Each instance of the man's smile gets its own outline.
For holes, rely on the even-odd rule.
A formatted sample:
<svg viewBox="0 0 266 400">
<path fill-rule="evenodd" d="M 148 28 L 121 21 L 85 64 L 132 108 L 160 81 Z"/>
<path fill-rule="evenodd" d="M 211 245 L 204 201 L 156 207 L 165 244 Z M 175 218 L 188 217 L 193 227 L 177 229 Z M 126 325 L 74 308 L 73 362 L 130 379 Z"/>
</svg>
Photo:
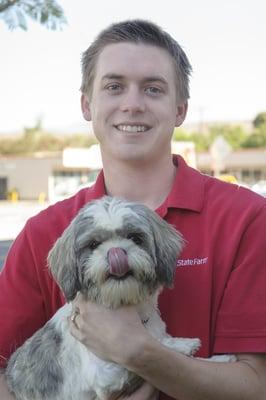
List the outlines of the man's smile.
<svg viewBox="0 0 266 400">
<path fill-rule="evenodd" d="M 136 133 L 140 132 L 144 132 L 150 129 L 147 125 L 141 125 L 135 124 L 137 125 L 121 124 L 117 124 L 119 125 L 115 125 L 116 129 L 117 129 L 122 132 Z"/>
</svg>

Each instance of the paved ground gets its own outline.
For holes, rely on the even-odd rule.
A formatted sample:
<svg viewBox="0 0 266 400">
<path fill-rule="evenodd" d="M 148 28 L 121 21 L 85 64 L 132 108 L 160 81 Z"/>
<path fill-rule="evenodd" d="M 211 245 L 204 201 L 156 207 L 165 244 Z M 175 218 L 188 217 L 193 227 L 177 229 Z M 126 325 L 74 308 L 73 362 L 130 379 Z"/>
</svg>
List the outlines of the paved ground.
<svg viewBox="0 0 266 400">
<path fill-rule="evenodd" d="M 11 239 L 10 241 L 0 241 L 0 271 L 4 263 L 4 260 L 9 248 L 12 243 Z"/>
<path fill-rule="evenodd" d="M 0 269 L 2 268 L 5 256 L 13 240 L 21 230 L 25 224 L 28 218 L 36 214 L 47 206 L 47 204 L 40 204 L 36 202 L 22 202 L 13 203 L 5 201 L 0 201 Z"/>
</svg>

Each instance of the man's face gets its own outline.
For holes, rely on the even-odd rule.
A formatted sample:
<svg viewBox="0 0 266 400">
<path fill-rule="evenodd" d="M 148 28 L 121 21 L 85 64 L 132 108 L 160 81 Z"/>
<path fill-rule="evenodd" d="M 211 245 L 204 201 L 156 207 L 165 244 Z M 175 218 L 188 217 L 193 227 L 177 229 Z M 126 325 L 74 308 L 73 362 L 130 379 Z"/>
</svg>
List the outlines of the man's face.
<svg viewBox="0 0 266 400">
<path fill-rule="evenodd" d="M 175 75 L 173 62 L 169 54 L 163 49 L 151 45 L 130 43 L 126 42 L 108 45 L 102 51 L 97 62 L 95 78 L 91 98 L 82 94 L 82 107 L 84 118 L 88 120 L 92 120 L 94 132 L 101 146 L 103 157 L 110 161 L 116 159 L 131 161 L 149 160 L 158 157 L 165 152 L 170 153 L 170 143 L 174 127 L 179 125 L 183 122 L 186 112 L 186 104 L 177 101 Z"/>
</svg>

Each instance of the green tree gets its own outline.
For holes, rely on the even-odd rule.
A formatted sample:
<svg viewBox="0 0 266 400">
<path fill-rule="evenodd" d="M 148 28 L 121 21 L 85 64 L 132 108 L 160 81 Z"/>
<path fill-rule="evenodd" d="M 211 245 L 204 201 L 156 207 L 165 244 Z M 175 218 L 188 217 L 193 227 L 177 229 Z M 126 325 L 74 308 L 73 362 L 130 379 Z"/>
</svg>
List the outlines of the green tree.
<svg viewBox="0 0 266 400">
<path fill-rule="evenodd" d="M 173 140 L 176 141 L 191 141 L 190 134 L 181 128 L 175 128 L 173 134 Z"/>
<path fill-rule="evenodd" d="M 188 133 L 179 128 L 174 130 L 173 140 L 180 141 L 192 141 L 195 143 L 195 147 L 197 151 L 207 151 L 217 136 L 222 135 L 225 139 L 231 146 L 234 150 L 242 147 L 242 145 L 246 140 L 248 136 L 247 132 L 240 126 L 222 125 L 213 125 L 215 126 L 210 126 L 209 131 L 203 134 L 198 132 Z"/>
<path fill-rule="evenodd" d="M 227 142 L 231 145 L 232 149 L 236 149 L 241 148 L 243 143 L 247 140 L 248 134 L 241 126 L 221 125 L 217 126 L 213 126 L 210 128 L 209 137 L 209 145 L 212 143 L 217 136 L 222 135 Z"/>
<path fill-rule="evenodd" d="M 71 135 L 65 136 L 64 141 L 64 147 L 74 147 L 87 148 L 94 144 L 99 143 L 94 135 L 82 134 L 77 133 Z"/>
<path fill-rule="evenodd" d="M 70 135 L 59 135 L 53 134 L 44 130 L 42 118 L 40 116 L 32 127 L 24 127 L 22 134 L 21 136 L 1 139 L 0 144 L 0 156 L 13 155 L 30 155 L 36 152 L 51 151 L 61 151 L 66 147 L 71 147 L 88 148 L 93 144 L 98 143 L 96 137 L 93 135 L 77 133 Z"/>
<path fill-rule="evenodd" d="M 0 0 L 0 18 L 2 18 L 7 25 L 10 30 L 12 30 L 19 27 L 24 30 L 27 30 L 27 18 L 30 18 L 35 21 L 43 25 L 48 29 L 55 30 L 62 27 L 62 25 L 66 23 L 66 19 L 62 7 L 54 0 Z"/>
<path fill-rule="evenodd" d="M 263 124 L 254 130 L 251 135 L 250 134 L 244 143 L 243 142 L 243 147 L 246 148 L 266 148 L 266 123 Z"/>
<path fill-rule="evenodd" d="M 248 148 L 262 147 L 266 148 L 266 112 L 262 112 L 257 114 L 253 121 L 253 125 L 254 129 L 252 133 L 246 139 L 243 144 L 243 147 Z"/>
<path fill-rule="evenodd" d="M 257 115 L 253 121 L 253 126 L 256 128 L 258 128 L 262 126 L 262 125 L 266 125 L 266 112 L 262 112 L 258 114 Z"/>
<path fill-rule="evenodd" d="M 196 132 L 190 133 L 181 128 L 175 128 L 174 131 L 173 136 L 173 140 L 176 141 L 188 141 L 193 142 L 195 143 L 195 147 L 197 151 L 205 151 L 208 149 L 209 143 L 209 139 L 208 135 L 202 134 Z"/>
<path fill-rule="evenodd" d="M 209 135 L 196 132 L 192 133 L 191 134 L 191 141 L 195 143 L 195 147 L 196 151 L 202 152 L 203 151 L 207 151 L 210 145 L 210 139 Z"/>
</svg>

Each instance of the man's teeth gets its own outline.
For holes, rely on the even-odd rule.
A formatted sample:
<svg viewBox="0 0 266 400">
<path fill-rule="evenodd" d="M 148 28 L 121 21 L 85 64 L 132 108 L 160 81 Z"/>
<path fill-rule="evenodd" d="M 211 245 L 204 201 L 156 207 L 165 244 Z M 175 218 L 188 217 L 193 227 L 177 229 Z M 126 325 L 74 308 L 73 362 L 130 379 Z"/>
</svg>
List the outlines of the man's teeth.
<svg viewBox="0 0 266 400">
<path fill-rule="evenodd" d="M 148 128 L 146 126 L 140 125 L 122 125 L 122 124 L 117 126 L 117 129 L 121 131 L 128 132 L 136 133 L 137 132 L 143 132 L 147 130 Z"/>
</svg>

